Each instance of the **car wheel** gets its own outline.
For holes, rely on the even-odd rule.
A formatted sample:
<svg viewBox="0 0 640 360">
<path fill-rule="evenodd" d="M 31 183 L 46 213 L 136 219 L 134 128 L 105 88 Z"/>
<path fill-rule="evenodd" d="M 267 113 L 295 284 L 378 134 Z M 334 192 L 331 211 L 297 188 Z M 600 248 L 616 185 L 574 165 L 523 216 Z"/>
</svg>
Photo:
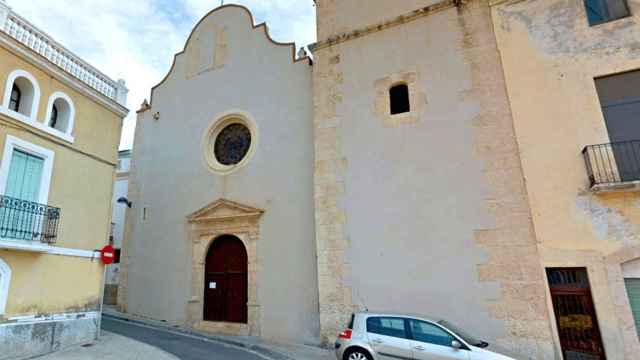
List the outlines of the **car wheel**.
<svg viewBox="0 0 640 360">
<path fill-rule="evenodd" d="M 362 349 L 354 349 L 352 350 L 348 350 L 344 356 L 344 360 L 372 360 L 372 358 L 367 351 L 366 351 Z"/>
</svg>

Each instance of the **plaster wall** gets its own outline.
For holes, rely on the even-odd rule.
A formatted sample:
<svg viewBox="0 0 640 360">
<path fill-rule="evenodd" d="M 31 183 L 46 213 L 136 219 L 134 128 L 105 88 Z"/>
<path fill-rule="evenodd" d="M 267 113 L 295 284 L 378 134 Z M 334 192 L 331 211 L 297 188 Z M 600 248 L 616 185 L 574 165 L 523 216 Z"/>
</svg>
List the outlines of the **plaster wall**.
<svg viewBox="0 0 640 360">
<path fill-rule="evenodd" d="M 264 210 L 259 223 L 259 237 L 257 241 L 257 301 L 260 307 L 261 336 L 308 342 L 318 342 L 317 288 L 313 212 L 313 151 L 311 85 L 311 69 L 306 61 L 293 62 L 293 46 L 276 45 L 266 37 L 264 27 L 253 28 L 249 11 L 238 6 L 224 6 L 207 15 L 197 26 L 183 53 L 178 54 L 170 74 L 153 92 L 151 109 L 139 115 L 133 156 L 129 197 L 135 205 L 127 214 L 127 226 L 120 294 L 121 306 L 130 313 L 185 324 L 187 304 L 191 301 L 192 265 L 192 246 L 186 216 L 221 198 Z M 235 111 L 249 113 L 257 128 L 257 149 L 247 164 L 229 175 L 221 175 L 211 172 L 203 160 L 202 141 L 208 127 L 224 113 Z"/>
<path fill-rule="evenodd" d="M 318 39 L 323 40 L 329 38 L 338 34 L 350 31 L 379 22 L 392 19 L 401 15 L 407 14 L 419 9 L 439 2 L 439 0 L 406 0 L 398 1 L 376 0 L 317 0 L 318 22 Z"/>
<path fill-rule="evenodd" d="M 447 318 L 506 352 L 525 358 L 547 359 L 553 357 L 549 323 L 543 295 L 544 285 L 529 213 L 506 93 L 488 5 L 485 1 L 468 1 L 460 8 L 451 8 L 315 51 L 314 92 L 316 143 L 316 210 L 322 339 L 328 344 L 347 323 L 351 310 L 364 309 L 418 313 Z M 333 24 L 352 19 L 347 27 L 360 27 L 360 12 L 345 9 L 358 1 L 328 2 L 318 8 L 319 35 L 334 32 Z M 411 114 L 388 116 L 388 87 L 399 81 L 407 82 L 412 93 Z M 392 2 L 367 2 L 370 27 L 387 18 L 380 14 L 395 14 L 424 4 L 413 1 Z"/>
<path fill-rule="evenodd" d="M 101 297 L 104 267 L 97 258 L 75 257 L 81 253 L 73 250 L 97 250 L 107 244 L 111 210 L 110 200 L 113 188 L 114 170 L 121 130 L 122 116 L 93 99 L 90 95 L 67 85 L 58 79 L 56 75 L 33 65 L 39 55 L 29 52 L 33 58 L 0 46 L 0 88 L 3 94 L 9 75 L 16 70 L 26 71 L 35 78 L 41 92 L 35 118 L 40 127 L 21 121 L 4 112 L 0 115 L 0 149 L 4 149 L 7 137 L 11 136 L 51 151 L 54 155 L 52 174 L 47 205 L 61 208 L 61 217 L 55 246 L 59 252 L 68 255 L 53 255 L 17 250 L 0 250 L 0 258 L 11 270 L 7 306 L 0 318 L 0 359 L 31 357 L 95 339 L 98 330 L 97 319 Z M 42 130 L 44 125 L 50 96 L 60 91 L 70 98 L 75 108 L 75 119 L 72 134 L 73 142 L 62 139 Z M 4 154 L 0 153 L 0 161 L 6 161 Z M 5 109 L 9 104 L 0 104 Z"/>
<path fill-rule="evenodd" d="M 112 205 L 114 208 L 112 221 L 115 225 L 113 234 L 114 238 L 114 248 L 122 248 L 122 241 L 124 234 L 124 225 L 127 208 L 127 204 L 117 203 L 117 200 L 122 197 L 127 197 L 128 191 L 128 183 L 129 181 L 127 177 L 118 177 L 114 184 L 114 193 Z"/>
<path fill-rule="evenodd" d="M 54 152 L 54 158 L 52 175 L 49 192 L 48 205 L 61 208 L 61 217 L 58 229 L 58 235 L 56 246 L 75 249 L 90 250 L 101 249 L 108 241 L 111 213 L 111 200 L 113 188 L 114 170 L 114 164 L 97 160 L 80 151 L 76 148 L 53 140 L 45 135 L 32 131 L 29 127 L 13 120 L 9 117 L 0 114 L 0 149 L 4 149 L 6 138 L 10 135 Z M 107 142 L 96 132 L 92 137 L 96 143 Z M 118 140 L 113 137 L 111 146 L 117 146 Z M 79 120 L 85 116 L 78 112 Z"/>
<path fill-rule="evenodd" d="M 633 254 L 640 242 L 639 194 L 631 192 L 597 194 L 589 191 L 589 182 L 581 152 L 586 145 L 608 143 L 609 139 L 594 82 L 596 77 L 640 69 L 639 37 L 640 31 L 638 15 L 592 27 L 588 26 L 583 1 L 550 0 L 540 1 L 504 2 L 493 7 L 492 12 L 514 118 L 514 122 L 543 266 L 579 266 L 588 268 L 596 310 L 608 359 L 635 358 L 640 350 L 622 281 L 621 262 L 634 260 L 621 254 Z M 640 2 L 629 0 L 632 15 L 640 13 Z"/>
<path fill-rule="evenodd" d="M 3 319 L 19 316 L 38 316 L 54 314 L 82 312 L 99 310 L 103 266 L 98 259 L 94 260 L 82 258 L 0 250 L 0 258 L 9 266 L 12 271 L 7 307 L 4 315 L 0 315 L 0 323 L 4 323 Z"/>
<path fill-rule="evenodd" d="M 128 175 L 123 177 L 117 175 L 114 185 L 112 200 L 112 217 L 111 221 L 113 225 L 113 245 L 117 250 L 122 248 L 124 234 L 125 220 L 127 208 L 127 204 L 117 203 L 117 200 L 122 197 L 127 198 L 128 194 L 129 181 Z M 107 276 L 106 283 L 112 285 L 118 283 L 119 268 L 119 264 L 114 264 L 107 266 Z M 129 162 L 128 158 L 123 161 Z"/>
<path fill-rule="evenodd" d="M 75 139 L 73 145 L 67 142 L 17 121 L 8 116 L 0 114 L 0 148 L 4 150 L 4 144 L 7 135 L 12 135 L 55 152 L 54 166 L 49 195 L 49 205 L 62 208 L 62 214 L 57 245 L 63 247 L 91 250 L 100 248 L 107 243 L 111 211 L 110 202 L 122 120 L 115 114 L 87 97 L 65 85 L 38 68 L 0 46 L 0 86 L 3 92 L 8 75 L 15 70 L 20 69 L 31 73 L 37 81 L 41 91 L 37 120 L 44 123 L 49 96 L 59 91 L 68 95 L 73 102 L 76 110 L 73 134 Z"/>
<path fill-rule="evenodd" d="M 73 133 L 75 140 L 71 147 L 78 150 L 94 155 L 111 163 L 115 163 L 117 159 L 117 153 L 121 130 L 122 119 L 117 115 L 88 97 L 64 84 L 44 71 L 4 48 L 0 46 L 0 88 L 4 96 L 5 84 L 9 75 L 15 70 L 23 70 L 28 72 L 36 78 L 41 91 L 37 115 L 37 120 L 44 124 L 47 111 L 47 106 L 49 98 L 52 94 L 59 91 L 68 95 L 74 103 L 76 115 Z"/>
</svg>

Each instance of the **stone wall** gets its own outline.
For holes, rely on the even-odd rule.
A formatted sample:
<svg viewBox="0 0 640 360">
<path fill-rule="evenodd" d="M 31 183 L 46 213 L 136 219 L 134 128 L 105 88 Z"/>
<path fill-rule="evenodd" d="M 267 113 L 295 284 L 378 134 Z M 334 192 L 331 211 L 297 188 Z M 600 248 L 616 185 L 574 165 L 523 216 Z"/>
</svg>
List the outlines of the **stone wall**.
<svg viewBox="0 0 640 360">
<path fill-rule="evenodd" d="M 90 318 L 61 321 L 47 321 L 37 322 L 11 323 L 0 325 L 0 360 L 9 360 L 28 359 L 37 356 L 64 349 L 74 345 L 89 343 L 95 340 L 97 336 L 98 326 L 98 320 L 96 316 Z"/>
</svg>

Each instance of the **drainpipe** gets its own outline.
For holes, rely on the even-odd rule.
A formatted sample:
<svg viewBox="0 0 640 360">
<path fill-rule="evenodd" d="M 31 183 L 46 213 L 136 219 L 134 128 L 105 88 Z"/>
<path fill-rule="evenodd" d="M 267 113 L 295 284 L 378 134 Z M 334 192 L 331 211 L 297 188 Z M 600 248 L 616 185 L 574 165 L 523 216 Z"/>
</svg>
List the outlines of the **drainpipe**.
<svg viewBox="0 0 640 360">
<path fill-rule="evenodd" d="M 97 329 L 96 336 L 95 340 L 98 341 L 101 336 L 101 325 L 103 308 L 104 300 L 104 296 L 106 280 L 107 265 L 103 264 L 102 264 L 103 268 L 103 276 L 101 282 L 101 291 L 99 309 L 97 325 Z M 100 260 L 98 257 L 98 262 L 103 263 Z M 93 262 L 93 257 L 92 260 Z"/>
</svg>

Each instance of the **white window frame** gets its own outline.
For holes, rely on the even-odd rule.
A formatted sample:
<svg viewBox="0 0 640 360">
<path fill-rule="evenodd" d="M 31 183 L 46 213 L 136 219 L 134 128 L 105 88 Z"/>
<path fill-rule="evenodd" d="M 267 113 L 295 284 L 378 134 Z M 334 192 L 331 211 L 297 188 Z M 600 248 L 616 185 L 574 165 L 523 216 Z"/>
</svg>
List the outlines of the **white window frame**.
<svg viewBox="0 0 640 360">
<path fill-rule="evenodd" d="M 0 315 L 4 315 L 6 310 L 6 306 L 8 298 L 10 286 L 11 278 L 11 270 L 7 263 L 0 258 Z"/>
<path fill-rule="evenodd" d="M 75 114 L 75 107 L 73 102 L 70 97 L 66 94 L 58 91 L 52 94 L 49 98 L 47 106 L 47 110 L 44 124 L 48 127 L 49 131 L 52 132 L 58 133 L 58 136 L 71 136 L 74 128 Z M 61 99 L 65 101 L 69 107 L 69 117 L 67 127 L 63 132 L 50 126 L 51 115 L 55 101 Z"/>
<path fill-rule="evenodd" d="M 4 195 L 6 190 L 10 166 L 12 160 L 13 154 L 16 149 L 44 159 L 43 169 L 38 202 L 41 204 L 48 204 L 49 193 L 53 170 L 54 155 L 53 151 L 31 143 L 7 134 L 2 161 L 0 168 L 0 195 Z"/>
<path fill-rule="evenodd" d="M 50 98 L 50 103 L 47 109 L 47 116 L 43 122 L 37 121 L 39 105 L 41 97 L 41 91 L 36 78 L 31 73 L 19 69 L 12 72 L 9 76 L 6 83 L 3 101 L 0 107 L 0 113 L 22 122 L 49 134 L 57 137 L 69 143 L 74 143 L 74 137 L 72 136 L 73 126 L 75 119 L 75 107 L 69 96 L 61 92 L 54 93 Z M 31 116 L 26 116 L 23 114 L 9 109 L 11 93 L 15 80 L 20 77 L 23 77 L 30 81 L 34 89 L 34 98 L 32 104 Z M 53 102 L 58 98 L 62 98 L 68 101 L 71 111 L 69 125 L 66 133 L 53 128 L 48 125 L 51 116 L 50 112 Z M 64 96 L 53 97 L 60 94 Z"/>
<path fill-rule="evenodd" d="M 22 70 L 15 70 L 9 74 L 5 89 L 3 101 L 3 109 L 12 116 L 26 122 L 36 122 L 37 117 L 41 92 L 39 85 L 35 77 L 29 72 Z M 31 107 L 30 117 L 23 114 L 9 109 L 10 98 L 14 83 L 20 77 L 26 78 L 31 83 L 34 92 Z"/>
</svg>

